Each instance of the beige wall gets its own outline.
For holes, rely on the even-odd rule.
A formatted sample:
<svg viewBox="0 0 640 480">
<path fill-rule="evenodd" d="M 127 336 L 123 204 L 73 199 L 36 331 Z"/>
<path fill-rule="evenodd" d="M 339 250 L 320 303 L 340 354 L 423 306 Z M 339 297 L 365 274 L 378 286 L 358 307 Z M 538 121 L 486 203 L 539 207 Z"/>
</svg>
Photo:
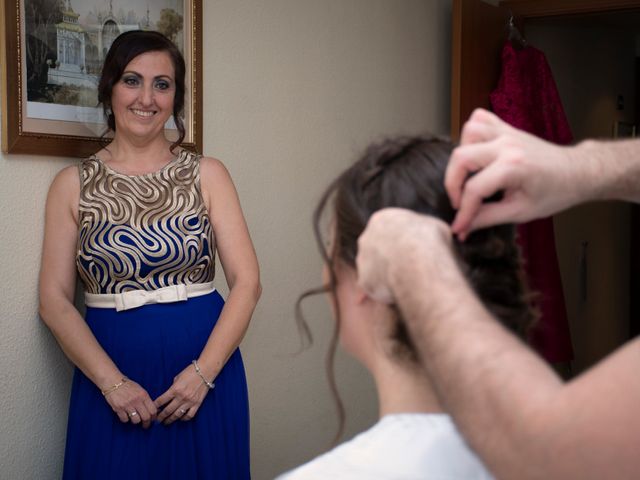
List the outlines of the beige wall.
<svg viewBox="0 0 640 480">
<path fill-rule="evenodd" d="M 575 208 L 555 216 L 556 243 L 575 352 L 574 371 L 579 372 L 590 366 L 628 339 L 629 331 L 629 274 L 630 254 L 629 205 L 615 202 L 600 202 Z M 551 66 L 575 139 L 611 137 L 613 120 L 635 121 L 635 33 L 614 24 L 615 18 L 609 16 L 609 27 L 598 23 L 598 17 L 572 19 L 543 20 L 527 24 L 526 35 L 531 44 L 544 51 Z M 586 299 L 581 295 L 581 251 L 583 242 L 587 242 Z M 617 110 L 617 94 L 624 95 L 624 110 Z"/>
<path fill-rule="evenodd" d="M 312 349 L 292 357 L 299 344 L 291 309 L 300 290 L 319 284 L 320 266 L 310 228 L 310 215 L 321 191 L 367 142 L 386 133 L 410 133 L 427 129 L 446 134 L 449 117 L 450 0 L 208 0 L 204 2 L 205 153 L 219 157 L 226 163 L 237 185 L 261 263 L 264 293 L 242 348 L 248 373 L 252 420 L 252 454 L 254 478 L 263 480 L 312 456 L 327 446 L 335 427 L 335 416 L 324 378 L 323 361 L 331 320 L 323 299 L 309 300 L 306 311 L 316 338 Z M 5 154 L 0 156 L 0 290 L 2 294 L 0 356 L 3 377 L 0 392 L 0 454 L 2 479 L 54 479 L 60 477 L 71 369 L 48 330 L 38 321 L 36 287 L 46 190 L 55 173 L 74 160 Z M 349 435 L 373 423 L 377 407 L 371 380 L 357 364 L 342 356 L 338 364 L 339 381 L 347 404 Z"/>
</svg>

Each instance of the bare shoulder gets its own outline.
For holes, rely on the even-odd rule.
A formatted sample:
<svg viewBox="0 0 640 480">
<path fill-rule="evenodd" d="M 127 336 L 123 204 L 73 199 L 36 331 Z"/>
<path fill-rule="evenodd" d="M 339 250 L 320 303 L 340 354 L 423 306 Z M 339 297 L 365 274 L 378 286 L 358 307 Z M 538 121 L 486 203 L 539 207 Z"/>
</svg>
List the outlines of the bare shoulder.
<svg viewBox="0 0 640 480">
<path fill-rule="evenodd" d="M 635 382 L 636 388 L 636 395 L 640 401 L 640 376 L 637 375 L 637 369 L 640 364 L 640 338 L 635 338 L 608 357 L 605 363 L 608 362 L 612 364 L 621 377 L 629 376 L 629 381 Z"/>
<path fill-rule="evenodd" d="M 636 427 L 635 434 L 640 442 L 640 416 L 635 414 L 636 406 L 640 400 L 640 377 L 637 372 L 640 361 L 640 338 L 636 338 L 620 348 L 586 372 L 568 384 L 569 389 L 573 391 L 574 395 L 580 396 L 580 404 L 603 403 L 602 410 L 611 411 L 603 418 L 624 417 L 623 422 L 634 422 Z M 594 391 L 607 393 L 600 396 L 593 396 Z M 633 420 L 627 418 L 633 416 Z"/>
<path fill-rule="evenodd" d="M 77 165 L 72 165 L 62 169 L 61 171 L 57 173 L 50 187 L 50 194 L 72 195 L 75 193 L 79 193 L 80 187 L 80 181 L 78 167 Z"/>
<path fill-rule="evenodd" d="M 219 186 L 232 183 L 231 177 L 226 167 L 219 159 L 203 156 L 200 160 L 200 173 L 203 186 Z"/>
<path fill-rule="evenodd" d="M 200 157 L 200 183 L 205 194 L 209 193 L 213 195 L 225 194 L 225 192 L 234 191 L 236 190 L 228 170 L 221 161 L 216 158 L 210 157 Z"/>
<path fill-rule="evenodd" d="M 62 169 L 61 171 L 57 173 L 51 184 L 47 199 L 47 206 L 52 207 L 57 209 L 62 208 L 68 208 L 74 217 L 76 216 L 80 193 L 80 181 L 78 167 L 77 165 L 72 165 Z"/>
<path fill-rule="evenodd" d="M 200 166 L 200 182 L 204 199 L 208 210 L 213 213 L 215 218 L 220 218 L 220 209 L 225 212 L 234 211 L 236 207 L 239 207 L 239 201 L 236 189 L 231 177 L 226 167 L 220 160 L 210 157 L 201 157 Z"/>
</svg>

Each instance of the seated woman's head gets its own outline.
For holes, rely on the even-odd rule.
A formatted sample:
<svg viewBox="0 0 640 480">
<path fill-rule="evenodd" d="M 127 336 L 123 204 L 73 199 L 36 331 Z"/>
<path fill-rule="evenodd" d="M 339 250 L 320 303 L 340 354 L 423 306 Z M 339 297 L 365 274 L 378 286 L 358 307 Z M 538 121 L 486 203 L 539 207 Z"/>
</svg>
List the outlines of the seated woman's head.
<svg viewBox="0 0 640 480">
<path fill-rule="evenodd" d="M 432 136 L 392 138 L 369 147 L 358 161 L 342 173 L 326 190 L 314 214 L 314 225 L 319 247 L 325 263 L 325 291 L 329 293 L 336 321 L 334 340 L 329 353 L 330 366 L 338 337 L 348 351 L 370 368 L 367 356 L 373 353 L 386 355 L 390 360 L 397 361 L 408 367 L 418 365 L 412 343 L 398 309 L 393 306 L 380 304 L 369 298 L 357 286 L 356 258 L 358 245 L 357 241 L 372 214 L 385 207 L 399 207 L 436 217 L 450 224 L 455 214 L 444 187 L 444 175 L 453 146 L 448 140 Z M 519 250 L 515 240 L 515 228 L 509 224 L 476 231 L 463 243 L 453 242 L 459 264 L 469 283 L 483 303 L 508 329 L 521 336 L 525 335 L 535 316 L 523 278 Z M 327 215 L 330 225 L 327 241 L 322 238 L 321 219 Z M 368 327 L 371 335 L 362 334 Z M 331 371 L 329 377 L 335 392 Z M 371 338 L 383 340 L 371 342 Z"/>
</svg>

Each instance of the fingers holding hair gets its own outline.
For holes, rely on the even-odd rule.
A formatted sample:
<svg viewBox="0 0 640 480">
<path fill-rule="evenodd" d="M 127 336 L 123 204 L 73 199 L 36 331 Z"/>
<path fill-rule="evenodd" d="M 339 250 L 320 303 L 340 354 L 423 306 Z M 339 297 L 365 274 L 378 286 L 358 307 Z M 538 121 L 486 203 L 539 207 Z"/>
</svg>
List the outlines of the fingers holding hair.
<svg viewBox="0 0 640 480">
<path fill-rule="evenodd" d="M 473 144 L 457 147 L 453 152 L 449 160 L 445 174 L 445 188 L 453 207 L 457 209 L 461 208 L 463 197 L 466 193 L 466 184 L 470 176 L 484 169 L 496 160 L 500 152 L 500 146 L 497 140 L 493 140 L 489 142 Z"/>
<path fill-rule="evenodd" d="M 521 178 L 512 168 L 509 163 L 500 163 L 496 162 L 489 165 L 476 175 L 467 180 L 464 186 L 458 211 L 451 227 L 453 233 L 458 235 L 461 240 L 465 239 L 471 231 L 481 228 L 504 223 L 510 223 L 516 220 L 519 209 L 517 201 L 517 188 Z M 494 202 L 485 203 L 486 199 L 491 197 L 500 191 L 504 192 L 502 198 Z"/>
<path fill-rule="evenodd" d="M 452 153 L 445 175 L 445 187 L 452 205 L 456 209 L 460 208 L 465 184 L 470 175 L 482 170 L 498 159 L 502 150 L 505 146 L 503 141 L 505 133 L 514 129 L 491 112 L 483 109 L 476 109 L 464 126 L 461 134 L 460 145 Z"/>
</svg>

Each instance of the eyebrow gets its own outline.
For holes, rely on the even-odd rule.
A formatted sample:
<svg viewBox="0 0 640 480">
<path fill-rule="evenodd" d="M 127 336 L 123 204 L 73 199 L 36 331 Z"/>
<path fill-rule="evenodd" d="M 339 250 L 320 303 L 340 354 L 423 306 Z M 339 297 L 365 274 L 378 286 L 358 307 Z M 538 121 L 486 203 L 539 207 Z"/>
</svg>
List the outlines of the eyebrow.
<svg viewBox="0 0 640 480">
<path fill-rule="evenodd" d="M 140 78 L 143 78 L 143 75 L 135 71 L 131 71 L 127 70 L 122 73 L 121 77 L 123 77 L 126 75 L 134 75 Z M 153 79 L 155 80 L 162 79 L 168 79 L 172 81 L 175 80 L 171 76 L 162 74 L 164 75 L 159 75 L 154 77 Z"/>
</svg>

